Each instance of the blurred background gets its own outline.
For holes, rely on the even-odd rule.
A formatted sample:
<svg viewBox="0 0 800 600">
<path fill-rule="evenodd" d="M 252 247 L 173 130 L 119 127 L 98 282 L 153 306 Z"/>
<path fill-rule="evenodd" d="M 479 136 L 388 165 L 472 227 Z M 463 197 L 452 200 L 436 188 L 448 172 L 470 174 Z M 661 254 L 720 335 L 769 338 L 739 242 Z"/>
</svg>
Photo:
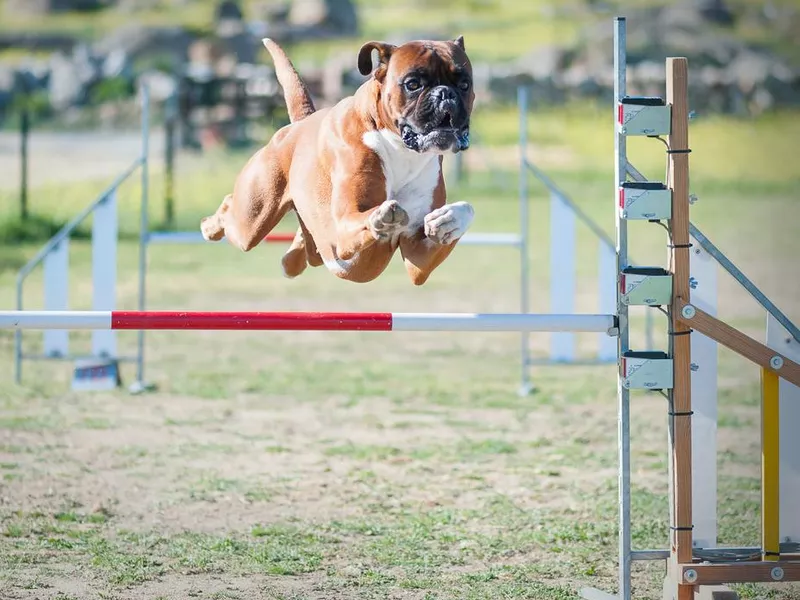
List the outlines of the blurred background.
<svg viewBox="0 0 800 600">
<path fill-rule="evenodd" d="M 663 95 L 664 56 L 679 55 L 690 58 L 691 108 L 706 121 L 718 121 L 723 131 L 759 122 L 763 132 L 746 143 L 719 143 L 728 154 L 710 176 L 741 177 L 743 147 L 764 144 L 756 163 L 747 162 L 753 178 L 780 169 L 767 153 L 781 154 L 768 130 L 785 131 L 784 141 L 791 140 L 799 100 L 800 4 L 793 0 L 699 0 L 666 2 L 610 0 L 371 0 L 225 0 L 3 0 L 0 4 L 0 162 L 3 171 L 0 239 L 15 240 L 65 217 L 73 207 L 61 199 L 54 206 L 35 191 L 52 182 L 100 179 L 127 164 L 138 141 L 128 134 L 138 128 L 140 88 L 147 82 L 153 101 L 153 174 L 164 172 L 166 145 L 188 164 L 206 152 L 254 148 L 286 121 L 282 96 L 260 39 L 268 35 L 284 45 L 314 94 L 318 106 L 331 105 L 362 82 L 354 60 L 362 42 L 373 39 L 395 42 L 417 38 L 445 39 L 464 34 L 474 67 L 477 98 L 474 130 L 477 145 L 492 150 L 469 152 L 451 173 L 455 185 L 469 172 L 509 169 L 516 162 L 517 118 L 514 113 L 518 85 L 531 88 L 531 110 L 542 117 L 532 121 L 530 137 L 540 162 L 560 168 L 608 168 L 611 138 L 603 128 L 612 92 L 611 17 L 621 13 L 629 17 L 629 90 L 632 94 Z M 157 190 L 162 197 L 154 199 L 158 217 L 172 227 L 176 219 L 197 220 L 190 193 L 178 173 L 178 188 Z M 36 137 L 28 149 L 26 194 L 22 192 L 19 128 Z M 64 154 L 67 146 L 85 153 L 79 162 Z M 19 217 L 30 213 L 31 221 L 20 229 Z M 697 162 L 722 159 L 701 154 Z M 30 196 L 30 207 L 15 206 Z"/>
</svg>

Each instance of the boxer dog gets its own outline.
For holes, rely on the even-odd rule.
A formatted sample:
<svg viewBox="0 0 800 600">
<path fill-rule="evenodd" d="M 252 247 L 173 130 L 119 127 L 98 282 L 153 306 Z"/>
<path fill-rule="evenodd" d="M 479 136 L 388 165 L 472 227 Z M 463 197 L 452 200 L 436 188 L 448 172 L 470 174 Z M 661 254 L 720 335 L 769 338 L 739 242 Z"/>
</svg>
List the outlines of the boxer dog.
<svg viewBox="0 0 800 600">
<path fill-rule="evenodd" d="M 362 283 L 372 281 L 384 271 L 398 247 L 413 285 L 422 285 L 451 252 L 473 221 L 474 208 L 466 202 L 447 203 L 442 170 L 442 156 L 469 148 L 469 123 L 474 99 L 471 65 L 461 36 L 451 41 L 415 41 L 400 45 L 371 41 L 360 47 L 357 62 L 361 75 L 371 75 L 353 94 L 331 107 L 316 110 L 309 92 L 283 50 L 270 38 L 261 41 L 272 56 L 291 122 L 276 132 L 269 142 L 251 157 L 236 179 L 233 192 L 225 197 L 215 214 L 201 219 L 201 232 L 207 241 L 226 239 L 244 252 L 254 249 L 291 209 L 297 214 L 299 225 L 293 241 L 282 259 L 283 273 L 290 278 L 300 275 L 308 265 L 324 265 L 341 279 Z M 373 69 L 373 51 L 378 55 Z"/>
</svg>

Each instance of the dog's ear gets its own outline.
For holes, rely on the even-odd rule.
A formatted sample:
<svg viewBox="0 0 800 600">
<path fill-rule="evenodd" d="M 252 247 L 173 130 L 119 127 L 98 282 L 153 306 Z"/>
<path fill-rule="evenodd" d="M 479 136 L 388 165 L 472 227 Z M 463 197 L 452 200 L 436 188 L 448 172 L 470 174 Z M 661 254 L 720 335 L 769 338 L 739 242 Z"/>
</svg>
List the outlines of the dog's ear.
<svg viewBox="0 0 800 600">
<path fill-rule="evenodd" d="M 396 46 L 388 43 L 375 41 L 371 41 L 364 44 L 361 48 L 358 54 L 358 66 L 359 72 L 363 75 L 369 75 L 372 71 L 372 51 L 377 49 L 378 55 L 378 63 L 375 76 L 377 77 L 385 71 L 392 53 L 396 48 Z"/>
<path fill-rule="evenodd" d="M 458 37 L 453 40 L 453 43 L 460 48 L 460 49 L 465 51 L 465 48 L 464 39 L 463 35 L 459 35 Z"/>
</svg>

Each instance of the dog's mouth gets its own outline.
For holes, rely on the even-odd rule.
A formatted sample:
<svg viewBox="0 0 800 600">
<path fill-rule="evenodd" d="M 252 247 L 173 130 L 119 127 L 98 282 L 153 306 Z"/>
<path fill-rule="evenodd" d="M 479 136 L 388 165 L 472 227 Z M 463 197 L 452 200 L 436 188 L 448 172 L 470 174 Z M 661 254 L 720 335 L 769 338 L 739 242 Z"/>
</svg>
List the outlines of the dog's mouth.
<svg viewBox="0 0 800 600">
<path fill-rule="evenodd" d="M 469 131 L 469 120 L 461 127 L 454 126 L 453 117 L 449 112 L 445 112 L 434 126 L 429 126 L 422 128 L 417 128 L 407 121 L 399 124 L 401 137 L 405 146 L 410 149 L 421 153 L 430 151 L 441 152 L 451 151 L 455 153 L 468 149 L 470 144 Z"/>
</svg>

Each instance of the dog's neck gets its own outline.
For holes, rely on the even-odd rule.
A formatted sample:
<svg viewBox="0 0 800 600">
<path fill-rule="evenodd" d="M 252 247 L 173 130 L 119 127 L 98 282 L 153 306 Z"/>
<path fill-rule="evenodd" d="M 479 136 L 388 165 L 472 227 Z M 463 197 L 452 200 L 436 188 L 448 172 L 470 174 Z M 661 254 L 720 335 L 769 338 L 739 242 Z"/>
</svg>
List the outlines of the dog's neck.
<svg viewBox="0 0 800 600">
<path fill-rule="evenodd" d="M 399 132 L 394 131 L 397 127 L 393 120 L 388 113 L 382 101 L 382 90 L 380 82 L 373 78 L 363 84 L 355 93 L 355 104 L 360 115 L 369 129 L 378 131 L 385 130 L 388 132 L 396 133 L 399 140 Z"/>
</svg>

